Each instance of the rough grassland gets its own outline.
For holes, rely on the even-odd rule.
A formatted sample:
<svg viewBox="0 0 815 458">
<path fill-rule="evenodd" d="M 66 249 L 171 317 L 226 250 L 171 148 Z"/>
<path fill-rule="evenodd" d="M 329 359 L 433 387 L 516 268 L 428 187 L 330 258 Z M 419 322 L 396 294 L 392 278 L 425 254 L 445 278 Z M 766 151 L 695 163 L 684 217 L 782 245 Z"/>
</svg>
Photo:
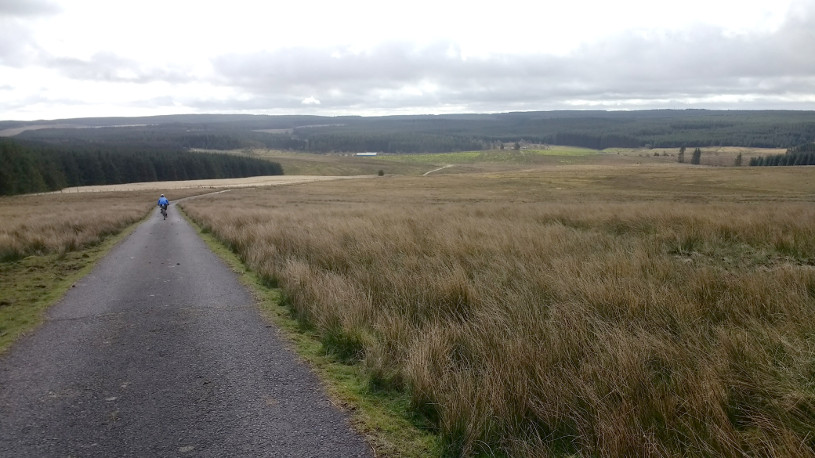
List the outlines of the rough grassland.
<svg viewBox="0 0 815 458">
<path fill-rule="evenodd" d="M 551 145 L 524 144 L 520 150 L 513 149 L 416 154 L 381 154 L 375 157 L 356 157 L 349 153 L 325 154 L 298 153 L 261 149 L 246 149 L 233 151 L 229 153 L 267 159 L 280 163 L 287 175 L 318 175 L 329 176 L 376 175 L 381 171 L 387 175 L 422 175 L 428 172 L 446 174 L 510 171 L 520 168 L 534 168 L 560 166 L 572 164 L 637 165 L 678 165 L 678 148 L 616 148 L 599 151 L 585 148 Z M 733 166 L 737 155 L 742 154 L 742 164 L 747 165 L 751 157 L 781 154 L 786 150 L 738 147 L 705 147 L 700 164 L 710 166 Z M 686 154 L 684 167 L 688 167 L 693 146 Z"/>
<path fill-rule="evenodd" d="M 106 253 L 119 234 L 147 215 L 154 208 L 157 192 L 91 193 L 57 193 L 8 197 L 0 197 L 0 351 L 4 351 L 20 335 L 38 324 L 45 309 L 61 297 L 71 284 L 83 275 L 92 264 Z M 168 195 L 173 199 L 202 192 L 188 190 L 181 194 Z"/>
<path fill-rule="evenodd" d="M 200 198 L 184 204 L 185 212 L 234 249 L 249 266 L 281 288 L 294 314 L 318 332 L 328 352 L 366 369 L 372 389 L 407 391 L 413 409 L 431 421 L 452 455 L 488 453 L 528 456 L 571 453 L 605 456 L 717 455 L 814 456 L 815 452 L 815 188 L 811 168 L 727 169 L 656 167 L 576 167 L 518 173 L 368 179 L 238 191 Z"/>
</svg>

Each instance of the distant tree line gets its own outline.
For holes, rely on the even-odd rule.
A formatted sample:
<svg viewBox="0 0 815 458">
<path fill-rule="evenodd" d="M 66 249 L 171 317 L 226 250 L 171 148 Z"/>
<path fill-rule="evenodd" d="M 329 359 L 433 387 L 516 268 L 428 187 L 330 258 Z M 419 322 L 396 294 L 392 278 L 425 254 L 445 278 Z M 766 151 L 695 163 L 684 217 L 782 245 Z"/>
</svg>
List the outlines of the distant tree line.
<svg viewBox="0 0 815 458">
<path fill-rule="evenodd" d="M 311 152 L 323 153 L 340 152 L 365 152 L 363 151 L 390 153 L 434 153 L 462 151 L 482 150 L 486 148 L 485 142 L 474 138 L 446 135 L 396 133 L 390 134 L 362 133 L 350 134 L 321 134 L 309 135 L 304 142 L 304 148 Z"/>
<path fill-rule="evenodd" d="M 248 177 L 263 175 L 279 175 L 284 172 L 279 164 L 258 159 L 224 154 L 133 148 L 107 148 L 93 144 L 65 146 L 58 147 L 50 144 L 26 142 L 6 138 L 0 140 L 0 195 L 10 195 L 26 193 L 52 191 L 74 186 L 97 185 L 158 181 Z"/>
<path fill-rule="evenodd" d="M 788 149 L 785 154 L 750 158 L 749 166 L 786 166 L 809 165 L 815 165 L 815 143 L 808 144 Z"/>
<path fill-rule="evenodd" d="M 700 110 L 647 110 L 627 112 L 599 111 L 561 111 L 485 114 L 360 117 L 209 115 L 181 115 L 141 118 L 103 118 L 51 121 L 52 125 L 71 125 L 75 128 L 28 130 L 17 137 L 70 145 L 77 141 L 104 144 L 108 146 L 183 150 L 188 149 L 229 150 L 261 147 L 275 149 L 321 153 L 374 151 L 389 153 L 424 153 L 491 149 L 503 144 L 525 143 L 566 145 L 598 149 L 617 147 L 636 148 L 642 147 L 677 148 L 683 145 L 785 148 L 815 141 L 815 111 L 722 111 Z M 0 122 L 0 129 L 32 126 L 45 127 L 44 122 Z"/>
<path fill-rule="evenodd" d="M 396 131 L 379 132 L 374 130 L 352 131 L 343 130 L 335 131 L 329 126 L 325 129 L 313 128 L 295 129 L 285 134 L 238 129 L 233 126 L 186 126 L 173 124 L 165 126 L 109 127 L 93 129 L 79 129 L 73 128 L 47 129 L 25 132 L 19 137 L 76 147 L 85 147 L 88 143 L 105 145 L 110 148 L 132 148 L 136 146 L 147 149 L 178 150 L 200 149 L 207 150 L 232 150 L 263 147 L 273 149 L 322 153 L 336 153 L 373 151 L 387 153 L 429 153 L 486 149 L 489 145 L 480 139 L 469 136 L 448 135 L 441 133 L 415 133 Z"/>
<path fill-rule="evenodd" d="M 170 125 L 87 128 L 51 128 L 24 132 L 15 138 L 40 141 L 74 149 L 85 149 L 90 145 L 104 145 L 106 149 L 129 150 L 137 149 L 155 151 L 173 151 L 193 149 L 220 150 L 231 150 L 264 146 L 285 149 L 296 149 L 302 142 L 292 141 L 289 135 L 271 135 L 250 130 L 237 129 L 230 125 L 213 127 L 193 125 L 168 124 Z"/>
<path fill-rule="evenodd" d="M 691 164 L 695 165 L 699 165 L 701 162 L 701 156 L 702 152 L 700 148 L 696 147 L 694 151 L 691 158 Z"/>
<path fill-rule="evenodd" d="M 528 143 L 576 146 L 600 150 L 610 148 L 667 148 L 690 144 L 705 146 L 787 147 L 815 139 L 815 112 L 808 123 L 799 123 L 797 119 L 779 120 L 773 117 L 745 117 L 741 119 L 734 113 L 732 122 L 724 122 L 702 119 L 692 122 L 671 123 L 669 119 L 640 117 L 622 118 L 579 118 L 521 117 L 515 118 L 496 115 L 494 119 L 447 119 L 431 117 L 419 117 L 415 119 L 361 118 L 345 124 L 293 128 L 289 134 L 266 134 L 253 132 L 251 137 L 243 135 L 241 147 L 263 146 L 268 148 L 322 153 L 375 151 L 386 153 L 427 153 L 491 149 L 500 144 L 521 142 Z M 198 147 L 193 142 L 187 141 L 183 146 Z"/>
<path fill-rule="evenodd" d="M 519 142 L 576 146 L 598 149 L 617 147 L 649 147 L 672 148 L 690 144 L 700 146 L 788 147 L 812 141 L 815 137 L 815 112 L 780 111 L 649 110 L 629 112 L 583 111 L 565 111 L 433 116 L 400 116 L 371 118 L 339 119 L 327 125 L 293 129 L 293 133 L 301 138 L 328 133 L 350 137 L 372 134 L 392 135 L 409 133 L 414 136 L 425 135 L 443 135 L 475 139 L 488 149 L 494 144 Z"/>
</svg>

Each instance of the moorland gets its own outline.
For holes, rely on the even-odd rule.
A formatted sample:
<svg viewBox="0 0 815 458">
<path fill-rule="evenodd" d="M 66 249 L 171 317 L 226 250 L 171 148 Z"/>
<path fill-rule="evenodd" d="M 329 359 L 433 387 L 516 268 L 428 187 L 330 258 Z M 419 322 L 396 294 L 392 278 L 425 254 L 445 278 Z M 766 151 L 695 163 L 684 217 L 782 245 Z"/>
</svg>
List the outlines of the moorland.
<svg viewBox="0 0 815 458">
<path fill-rule="evenodd" d="M 700 165 L 678 162 L 678 146 L 642 145 L 595 150 L 581 145 L 565 147 L 512 139 L 502 148 L 364 157 L 242 146 L 227 153 L 280 163 L 284 170 L 302 174 L 368 175 L 352 179 L 235 189 L 186 201 L 179 206 L 206 233 L 216 238 L 269 288 L 279 292 L 286 312 L 299 322 L 301 332 L 315 336 L 325 357 L 357 374 L 371 395 L 406 399 L 403 415 L 440 440 L 439 450 L 390 449 L 402 454 L 541 456 L 548 455 L 647 456 L 815 456 L 815 182 L 812 167 L 736 167 L 737 160 L 782 153 L 791 145 L 705 145 Z M 2 198 L 0 234 L 4 284 L 29 279 L 45 264 L 67 265 L 146 215 L 153 205 L 154 193 L 74 193 Z M 62 275 L 51 272 L 13 290 L 34 291 L 11 299 L 0 297 L 0 312 L 15 315 L 56 285 L 41 278 Z M 369 424 L 368 434 L 390 435 Z M 199 188 L 175 193 L 203 193 Z"/>
<path fill-rule="evenodd" d="M 227 155 L 227 151 L 251 151 L 260 149 L 313 154 L 351 154 L 365 152 L 392 155 L 411 153 L 488 152 L 495 150 L 519 151 L 558 145 L 594 150 L 609 150 L 613 148 L 643 149 L 656 154 L 688 148 L 688 163 L 695 148 L 717 149 L 728 147 L 789 149 L 810 143 L 815 139 L 815 112 L 785 111 L 652 110 L 627 112 L 587 111 L 561 111 L 487 114 L 366 117 L 271 116 L 233 115 L 179 115 L 136 118 L 87 118 L 45 121 L 0 121 L 0 142 L 0 195 L 53 191 L 68 187 L 154 181 L 231 178 L 293 173 L 268 160 L 257 160 L 249 155 Z M 750 165 L 798 165 L 815 163 L 815 154 L 810 151 L 800 157 L 751 162 Z"/>
<path fill-rule="evenodd" d="M 692 168 L 626 166 L 573 166 L 544 170 L 379 178 L 238 191 L 196 199 L 182 205 L 191 218 L 226 244 L 271 285 L 278 285 L 294 315 L 318 334 L 327 353 L 361 368 L 372 390 L 408 394 L 412 411 L 421 414 L 442 438 L 446 452 L 455 455 L 494 454 L 525 456 L 574 453 L 605 456 L 740 455 L 803 456 L 815 452 L 812 426 L 815 422 L 815 332 L 815 231 L 814 186 L 810 168 Z"/>
</svg>

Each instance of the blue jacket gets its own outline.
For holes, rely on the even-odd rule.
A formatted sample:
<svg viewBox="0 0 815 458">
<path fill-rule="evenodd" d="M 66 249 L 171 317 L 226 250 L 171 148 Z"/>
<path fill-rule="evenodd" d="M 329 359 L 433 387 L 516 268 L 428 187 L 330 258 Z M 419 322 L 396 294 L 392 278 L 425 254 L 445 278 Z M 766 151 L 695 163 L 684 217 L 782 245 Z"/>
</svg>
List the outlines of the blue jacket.
<svg viewBox="0 0 815 458">
<path fill-rule="evenodd" d="M 160 197 L 158 200 L 158 205 L 160 206 L 164 205 L 168 205 L 169 203 L 168 199 L 165 197 Z"/>
</svg>

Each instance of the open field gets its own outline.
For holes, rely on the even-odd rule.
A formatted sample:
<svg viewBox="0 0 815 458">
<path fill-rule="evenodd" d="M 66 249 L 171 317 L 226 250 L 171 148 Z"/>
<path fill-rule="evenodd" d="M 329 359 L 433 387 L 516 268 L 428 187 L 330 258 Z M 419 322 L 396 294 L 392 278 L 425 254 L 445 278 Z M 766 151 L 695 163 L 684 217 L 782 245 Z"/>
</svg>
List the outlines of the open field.
<svg viewBox="0 0 815 458">
<path fill-rule="evenodd" d="M 96 243 L 108 235 L 116 233 L 144 217 L 155 204 L 156 192 L 136 193 L 99 193 L 92 195 L 60 193 L 6 197 L 0 199 L 0 261 L 16 260 L 32 255 L 59 254 L 77 250 Z"/>
<path fill-rule="evenodd" d="M 700 148 L 702 152 L 700 165 L 732 167 L 738 155 L 742 155 L 742 163 L 745 167 L 753 157 L 770 156 L 786 153 L 786 149 L 780 148 L 758 148 L 740 147 L 712 146 Z M 679 148 L 650 148 L 646 149 L 616 148 L 610 148 L 602 152 L 609 154 L 617 154 L 627 157 L 636 157 L 645 158 L 650 156 L 677 163 Z M 694 147 L 687 147 L 685 153 L 685 163 L 689 164 Z"/>
<path fill-rule="evenodd" d="M 238 253 L 245 263 L 273 284 L 279 284 L 294 314 L 319 333 L 328 352 L 367 371 L 372 390 L 408 392 L 413 410 L 431 421 L 451 454 L 497 453 L 514 456 L 574 453 L 603 456 L 717 455 L 815 456 L 815 182 L 812 168 L 713 168 L 632 162 L 622 164 L 539 168 L 535 170 L 322 182 L 280 187 L 236 190 L 183 203 L 184 211 Z"/>
<path fill-rule="evenodd" d="M 349 154 L 320 154 L 260 149 L 233 150 L 229 153 L 270 160 L 279 163 L 287 175 L 330 176 L 376 175 L 381 170 L 390 175 L 420 175 L 428 170 L 427 165 L 408 161 L 389 161 L 383 160 L 384 156 L 372 157 L 359 157 Z"/>
<path fill-rule="evenodd" d="M 285 173 L 291 175 L 335 175 L 339 176 L 374 175 L 381 171 L 388 175 L 422 175 L 428 172 L 450 174 L 509 171 L 524 168 L 552 167 L 567 165 L 633 165 L 674 164 L 688 168 L 693 148 L 689 148 L 685 154 L 685 164 L 678 164 L 678 148 L 617 148 L 599 151 L 585 148 L 549 145 L 524 145 L 519 151 L 514 149 L 418 154 L 384 154 L 374 157 L 357 157 L 350 154 L 316 154 L 257 149 L 236 150 L 230 153 L 271 160 L 280 163 Z M 703 147 L 701 166 L 733 166 L 738 154 L 742 154 L 743 165 L 747 165 L 751 157 L 781 154 L 786 150 L 778 149 L 735 147 Z"/>
<path fill-rule="evenodd" d="M 398 391 L 410 396 L 411 409 L 435 426 L 450 453 L 645 455 L 813 455 L 815 447 L 815 272 L 815 183 L 812 167 L 751 168 L 695 167 L 633 151 L 548 156 L 534 164 L 469 159 L 461 152 L 457 164 L 430 175 L 317 182 L 234 190 L 184 203 L 184 208 L 270 283 L 280 285 L 291 309 L 319 335 L 329 353 L 363 370 L 378 397 Z M 145 192 L 70 192 L 0 199 L 0 248 L 7 261 L 0 263 L 0 350 L 57 298 L 47 292 L 63 287 L 106 250 L 99 242 L 141 218 L 153 206 L 157 190 L 177 189 L 166 183 L 149 183 Z M 208 189 L 193 181 L 167 195 L 173 200 Z M 407 174 L 420 175 L 445 161 L 416 161 Z M 364 158 L 371 170 L 387 168 L 387 158 Z M 313 161 L 330 168 L 332 157 L 320 156 Z"/>
<path fill-rule="evenodd" d="M 157 195 L 154 191 L 147 192 L 86 193 L 27 195 L 0 198 L 0 304 L 0 352 L 18 336 L 38 323 L 44 309 L 57 299 L 95 260 L 104 255 L 109 246 L 102 246 L 128 227 L 142 219 L 154 208 Z M 200 189 L 176 193 L 173 199 L 201 193 Z"/>
<path fill-rule="evenodd" d="M 289 176 L 277 175 L 275 176 L 260 176 L 243 178 L 173 181 L 164 181 L 91 186 L 87 186 L 67 188 L 51 194 L 66 194 L 84 192 L 112 192 L 135 191 L 165 191 L 192 190 L 194 194 L 207 191 L 205 190 L 279 185 L 353 178 L 361 178 L 357 176 Z"/>
<path fill-rule="evenodd" d="M 146 193 L 102 193 L 91 195 L 31 195 L 0 198 L 0 320 L 0 351 L 4 350 L 22 333 L 36 326 L 40 322 L 44 309 L 58 299 L 64 290 L 83 273 L 88 266 L 106 251 L 100 245 L 103 241 L 143 218 L 154 205 L 154 192 Z"/>
<path fill-rule="evenodd" d="M 4 129 L 0 130 L 0 137 L 12 137 L 29 130 L 49 129 L 54 128 L 72 128 L 76 127 L 69 124 L 51 124 L 49 125 L 29 125 L 20 127 Z"/>
<path fill-rule="evenodd" d="M 375 157 L 358 157 L 351 154 L 321 154 L 297 153 L 269 150 L 239 150 L 231 153 L 268 159 L 280 163 L 286 174 L 321 175 L 375 175 L 381 170 L 388 175 L 423 175 L 429 171 L 445 167 L 444 173 L 468 173 L 488 171 L 516 170 L 520 167 L 552 166 L 577 163 L 600 162 L 634 163 L 643 161 L 641 157 L 629 158 L 617 154 L 605 155 L 598 151 L 583 148 L 567 147 L 541 147 L 534 149 L 515 150 L 468 151 L 445 153 L 410 154 L 381 154 Z"/>
</svg>

